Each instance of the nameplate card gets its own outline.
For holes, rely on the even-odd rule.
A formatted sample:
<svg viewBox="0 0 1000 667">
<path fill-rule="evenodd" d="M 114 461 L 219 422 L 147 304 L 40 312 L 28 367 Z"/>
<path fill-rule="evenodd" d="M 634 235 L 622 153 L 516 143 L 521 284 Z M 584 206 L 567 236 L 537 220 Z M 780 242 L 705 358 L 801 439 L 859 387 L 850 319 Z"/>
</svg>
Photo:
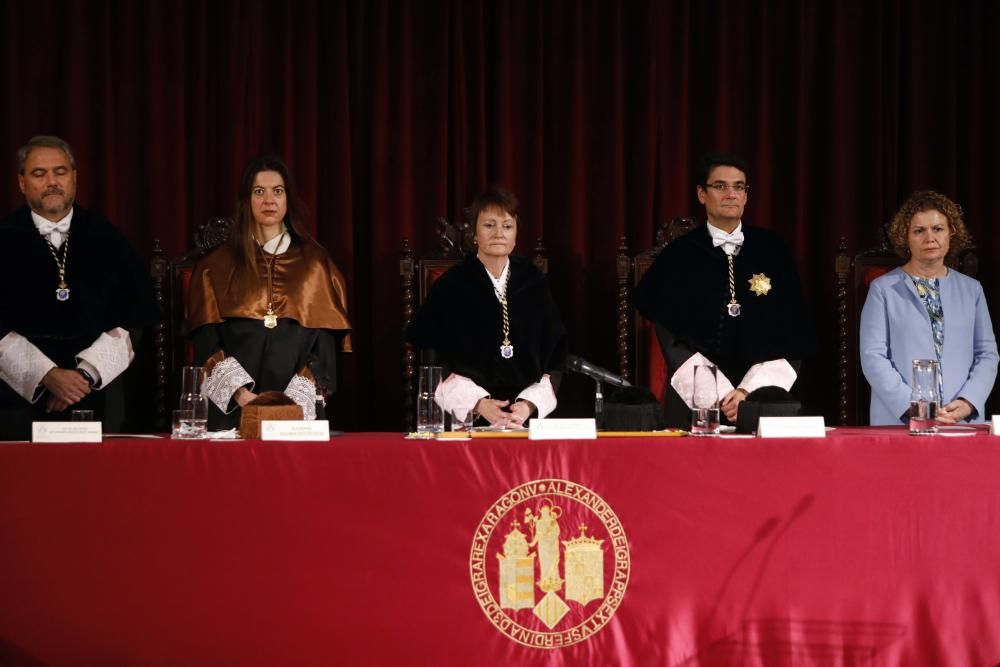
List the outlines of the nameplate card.
<svg viewBox="0 0 1000 667">
<path fill-rule="evenodd" d="M 32 422 L 32 441 L 38 443 L 102 443 L 102 423 L 97 421 L 89 422 Z"/>
<path fill-rule="evenodd" d="M 263 420 L 261 424 L 261 440 L 286 441 L 328 441 L 330 437 L 328 420 Z"/>
<path fill-rule="evenodd" d="M 594 418 L 564 418 L 562 419 L 532 419 L 529 424 L 529 440 L 558 440 L 597 439 L 596 422 Z"/>
<path fill-rule="evenodd" d="M 801 416 L 797 417 L 760 417 L 757 431 L 758 437 L 782 438 L 797 437 L 825 437 L 826 433 L 824 418 L 820 416 Z"/>
<path fill-rule="evenodd" d="M 993 415 L 991 419 L 991 424 L 990 433 L 993 435 L 1000 435 L 1000 415 Z"/>
</svg>

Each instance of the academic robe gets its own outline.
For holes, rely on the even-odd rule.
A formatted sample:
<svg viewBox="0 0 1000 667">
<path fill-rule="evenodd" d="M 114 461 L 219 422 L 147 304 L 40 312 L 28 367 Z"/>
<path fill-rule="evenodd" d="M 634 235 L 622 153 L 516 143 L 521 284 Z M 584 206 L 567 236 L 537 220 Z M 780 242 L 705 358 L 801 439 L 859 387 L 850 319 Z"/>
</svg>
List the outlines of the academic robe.
<svg viewBox="0 0 1000 667">
<path fill-rule="evenodd" d="M 502 308 L 485 268 L 477 256 L 471 254 L 435 281 L 426 300 L 414 316 L 405 333 L 406 340 L 421 348 L 433 350 L 442 361 L 446 371 L 467 377 L 487 391 L 492 399 L 514 401 L 522 390 L 541 379 L 544 374 L 562 371 L 565 367 L 566 335 L 543 273 L 526 257 L 510 256 L 510 270 L 507 292 L 510 339 L 514 349 L 514 358 L 504 359 L 500 353 L 503 336 Z"/>
<path fill-rule="evenodd" d="M 251 294 L 242 300 L 230 291 L 236 250 L 229 244 L 218 247 L 200 261 L 193 272 L 187 304 L 187 323 L 197 362 L 210 370 L 225 357 L 234 357 L 254 381 L 252 392 L 284 391 L 295 374 L 301 374 L 332 392 L 336 385 L 336 358 L 338 350 L 350 351 L 350 326 L 347 312 L 347 289 L 343 276 L 322 247 L 309 240 L 293 238 L 289 248 L 277 257 L 273 269 L 273 308 L 278 318 L 275 329 L 263 326 L 268 303 L 267 272 L 264 255 L 256 255 L 259 279 Z M 241 412 L 231 400 L 228 415 L 209 402 L 209 429 L 216 430 L 238 426 Z"/>
<path fill-rule="evenodd" d="M 742 308 L 738 317 L 728 316 L 727 307 L 731 299 L 727 258 L 723 248 L 714 246 L 707 226 L 703 224 L 668 244 L 661 252 L 632 293 L 632 302 L 642 315 L 656 324 L 671 378 L 675 369 L 696 351 L 712 361 L 736 386 L 753 364 L 782 358 L 794 363 L 813 355 L 815 340 L 805 311 L 799 278 L 792 258 L 783 242 L 770 231 L 743 224 L 744 243 L 733 259 L 736 299 Z M 675 426 L 689 426 L 690 415 L 686 405 L 668 384 L 668 422 Z M 750 290 L 753 276 L 757 290 Z M 770 289 L 761 288 L 769 281 Z"/>
<path fill-rule="evenodd" d="M 159 311 L 154 299 L 148 270 L 139 260 L 122 234 L 104 216 L 75 205 L 68 238 L 62 243 L 66 255 L 65 280 L 71 294 L 66 302 L 55 299 L 59 278 L 57 264 L 48 244 L 35 227 L 28 206 L 23 206 L 0 221 L 0 236 L 7 251 L 0 268 L 0 339 L 12 331 L 25 337 L 61 368 L 76 368 L 76 354 L 88 347 L 104 332 L 120 327 L 130 331 L 134 345 L 140 329 L 158 322 Z M 68 417 L 70 409 L 92 409 L 100 419 L 109 396 L 121 389 L 121 375 L 115 381 L 88 395 L 84 400 L 61 413 L 45 414 L 46 395 L 31 406 L 5 383 L 0 382 L 0 437 L 30 437 L 30 421 L 35 420 L 57 420 Z M 119 430 L 125 414 L 108 415 L 103 428 L 108 431 Z"/>
</svg>

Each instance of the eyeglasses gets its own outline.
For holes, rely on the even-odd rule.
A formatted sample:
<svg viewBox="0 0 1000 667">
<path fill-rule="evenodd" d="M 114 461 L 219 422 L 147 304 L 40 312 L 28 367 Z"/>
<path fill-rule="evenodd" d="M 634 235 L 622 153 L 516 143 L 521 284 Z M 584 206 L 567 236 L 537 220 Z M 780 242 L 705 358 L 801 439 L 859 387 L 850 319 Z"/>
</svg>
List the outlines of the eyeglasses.
<svg viewBox="0 0 1000 667">
<path fill-rule="evenodd" d="M 721 194 L 729 190 L 731 190 L 737 194 L 744 194 L 749 192 L 750 186 L 744 183 L 737 183 L 731 184 L 719 181 L 721 182 L 710 183 L 703 186 L 707 189 L 712 189 Z"/>
</svg>

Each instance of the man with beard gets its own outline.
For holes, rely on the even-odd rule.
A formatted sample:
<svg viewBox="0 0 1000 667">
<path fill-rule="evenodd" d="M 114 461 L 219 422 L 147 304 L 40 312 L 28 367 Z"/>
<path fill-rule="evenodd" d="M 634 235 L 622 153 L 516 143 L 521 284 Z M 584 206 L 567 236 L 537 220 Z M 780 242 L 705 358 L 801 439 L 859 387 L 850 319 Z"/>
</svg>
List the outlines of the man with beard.
<svg viewBox="0 0 1000 667">
<path fill-rule="evenodd" d="M 18 184 L 28 204 L 0 220 L 0 236 L 5 242 L 5 259 L 0 264 L 0 439 L 24 439 L 30 437 L 32 421 L 66 420 L 70 409 L 92 409 L 108 430 L 118 430 L 125 415 L 104 414 L 108 389 L 122 391 L 121 383 L 115 381 L 134 359 L 133 340 L 141 328 L 156 322 L 157 312 L 148 275 L 122 235 L 101 215 L 74 205 L 77 175 L 74 157 L 67 142 L 54 136 L 36 136 L 17 152 Z"/>
</svg>

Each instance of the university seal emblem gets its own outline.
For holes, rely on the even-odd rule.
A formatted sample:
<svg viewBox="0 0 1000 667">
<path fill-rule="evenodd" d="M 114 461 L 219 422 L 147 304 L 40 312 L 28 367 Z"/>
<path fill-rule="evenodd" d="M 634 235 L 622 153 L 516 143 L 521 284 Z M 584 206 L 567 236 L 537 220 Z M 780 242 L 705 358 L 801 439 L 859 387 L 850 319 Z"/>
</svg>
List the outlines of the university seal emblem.
<svg viewBox="0 0 1000 667">
<path fill-rule="evenodd" d="M 590 489 L 566 480 L 545 479 L 525 483 L 507 492 L 488 509 L 475 533 L 470 556 L 470 571 L 473 591 L 483 611 L 497 629 L 511 639 L 529 647 L 552 649 L 570 645 L 589 639 L 609 621 L 621 603 L 628 585 L 630 569 L 629 544 L 621 523 L 609 505 Z"/>
</svg>

